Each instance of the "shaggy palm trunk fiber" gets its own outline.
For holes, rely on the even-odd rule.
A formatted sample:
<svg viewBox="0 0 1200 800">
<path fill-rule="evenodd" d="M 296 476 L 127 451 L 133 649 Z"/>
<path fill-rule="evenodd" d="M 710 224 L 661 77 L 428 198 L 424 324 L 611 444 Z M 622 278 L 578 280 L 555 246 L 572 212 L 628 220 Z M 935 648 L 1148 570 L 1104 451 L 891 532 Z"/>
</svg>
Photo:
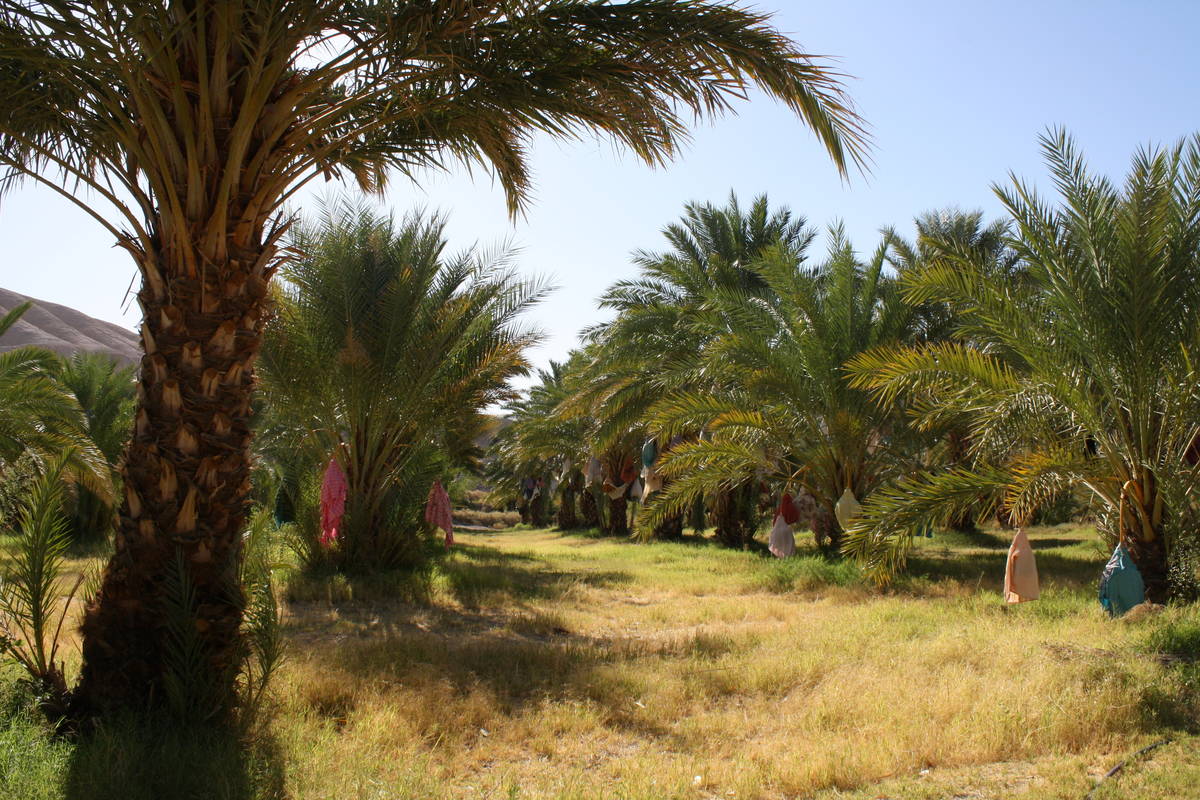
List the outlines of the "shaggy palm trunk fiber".
<svg viewBox="0 0 1200 800">
<path fill-rule="evenodd" d="M 144 314 L 142 337 L 145 353 L 141 365 L 135 427 L 121 466 L 124 489 L 113 553 L 103 573 L 101 587 L 83 620 L 83 668 L 75 698 L 81 714 L 116 708 L 137 709 L 184 701 L 199 705 L 191 710 L 212 719 L 231 711 L 241 652 L 239 634 L 244 602 L 238 579 L 241 537 L 250 487 L 251 397 L 270 275 L 263 247 L 232 251 L 224 264 L 190 252 L 190 270 L 176 250 L 167 247 L 143 264 L 144 285 L 138 295 Z"/>
<path fill-rule="evenodd" d="M 713 515 L 716 538 L 725 546 L 742 550 L 752 541 L 755 533 L 757 520 L 756 506 L 757 482 L 750 481 L 726 490 L 721 490 L 717 493 L 714 504 Z"/>
<path fill-rule="evenodd" d="M 627 492 L 614 499 L 609 497 L 609 508 L 607 534 L 615 536 L 629 536 Z"/>
<path fill-rule="evenodd" d="M 562 492 L 557 518 L 558 527 L 563 530 L 570 530 L 578 527 L 578 518 L 576 514 L 576 491 L 574 487 L 566 485 Z"/>
<path fill-rule="evenodd" d="M 813 513 L 812 520 L 812 528 L 817 546 L 831 554 L 839 554 L 841 550 L 843 531 L 833 509 L 823 503 L 818 503 Z"/>
<path fill-rule="evenodd" d="M 1141 574 L 1144 583 L 1146 600 L 1158 604 L 1165 604 L 1170 598 L 1171 591 L 1169 575 L 1167 551 L 1161 533 L 1152 540 L 1148 541 L 1137 536 L 1128 536 L 1125 543 L 1132 559 Z"/>
<path fill-rule="evenodd" d="M 584 526 L 591 528 L 601 528 L 601 523 L 599 513 L 599 509 L 594 492 L 591 487 L 583 488 L 580 497 L 580 510 Z"/>
<path fill-rule="evenodd" d="M 684 514 L 679 514 L 665 520 L 655 527 L 653 534 L 656 539 L 665 540 L 676 540 L 681 539 L 683 535 L 684 519 Z"/>
<path fill-rule="evenodd" d="M 688 525 L 696 535 L 701 535 L 705 532 L 707 527 L 705 502 L 703 496 L 698 496 L 693 503 L 688 514 Z"/>
<path fill-rule="evenodd" d="M 530 522 L 535 527 L 545 527 L 549 524 L 550 512 L 550 500 L 548 492 L 542 491 L 530 501 Z"/>
</svg>

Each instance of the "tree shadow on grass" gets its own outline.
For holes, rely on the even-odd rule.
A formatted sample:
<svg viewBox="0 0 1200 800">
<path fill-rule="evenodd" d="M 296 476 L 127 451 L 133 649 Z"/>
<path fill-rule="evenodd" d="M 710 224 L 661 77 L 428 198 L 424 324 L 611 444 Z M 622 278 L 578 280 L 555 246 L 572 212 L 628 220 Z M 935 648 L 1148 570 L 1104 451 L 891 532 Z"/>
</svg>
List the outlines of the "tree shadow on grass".
<svg viewBox="0 0 1200 800">
<path fill-rule="evenodd" d="M 336 727 L 352 715 L 359 701 L 346 685 L 402 686 L 432 706 L 416 716 L 436 719 L 432 729 L 442 730 L 446 726 L 473 737 L 475 728 L 469 718 L 459 719 L 452 708 L 443 708 L 446 687 L 462 698 L 483 691 L 504 714 L 515 715 L 546 702 L 595 703 L 612 725 L 658 736 L 671 733 L 667 722 L 639 716 L 631 702 L 642 693 L 636 670 L 622 667 L 645 659 L 682 658 L 709 648 L 714 659 L 720 653 L 700 636 L 683 636 L 663 640 L 588 636 L 555 627 L 556 620 L 520 624 L 466 613 L 456 624 L 425 624 L 422 629 L 398 630 L 394 624 L 383 623 L 369 636 L 306 649 L 312 675 L 332 677 L 306 685 L 302 699 L 318 713 L 329 717 Z"/>
<path fill-rule="evenodd" d="M 287 796 L 282 755 L 266 734 L 249 737 L 214 727 L 182 726 L 168 721 L 129 717 L 105 721 L 79 738 L 74 747 L 64 785 L 66 800 L 284 800 Z"/>
<path fill-rule="evenodd" d="M 516 709 L 542 702 L 545 698 L 593 701 L 607 709 L 630 704 L 631 691 L 620 674 L 606 668 L 639 659 L 691 654 L 712 644 L 689 634 L 676 637 L 591 636 L 568 630 L 570 622 L 543 601 L 559 599 L 580 587 L 619 586 L 632 582 L 632 575 L 619 571 L 563 571 L 535 557 L 483 547 L 456 546 L 454 556 L 438 565 L 438 587 L 456 600 L 456 604 L 341 606 L 309 625 L 292 625 L 293 652 L 307 663 L 305 674 L 333 677 L 314 680 L 302 690 L 305 703 L 337 725 L 353 713 L 356 696 L 344 687 L 362 685 L 401 685 L 438 698 L 444 686 L 464 695 L 483 690 L 505 708 Z M 632 716 L 621 725 L 650 725 Z"/>
<path fill-rule="evenodd" d="M 1007 551 L 975 551 L 965 552 L 946 549 L 940 553 L 927 550 L 909 555 L 907 572 L 908 576 L 936 581 L 950 579 L 963 583 L 998 584 L 1003 581 L 1007 559 Z M 1035 545 L 1035 555 L 1040 580 L 1043 585 L 1054 584 L 1073 590 L 1092 588 L 1096 585 L 1104 565 L 1103 559 L 1088 556 L 1050 552 L 1053 548 Z M 1069 545 L 1078 544 L 1076 540 L 1070 540 Z"/>
<path fill-rule="evenodd" d="M 560 598 L 578 586 L 608 586 L 629 583 L 634 577 L 628 573 L 615 570 L 555 570 L 535 556 L 477 545 L 457 544 L 450 553 L 420 570 L 397 570 L 348 574 L 333 572 L 298 572 L 288 576 L 284 595 L 289 604 L 316 602 L 338 607 L 356 604 L 395 604 L 432 605 L 435 584 L 442 584 L 456 601 L 469 608 L 518 601 Z"/>
<path fill-rule="evenodd" d="M 450 557 L 439 564 L 438 573 L 452 597 L 467 608 L 476 609 L 486 606 L 533 600 L 551 600 L 561 598 L 579 586 L 602 587 L 627 584 L 633 581 L 632 574 L 617 570 L 577 570 L 569 571 L 551 568 L 544 560 L 527 554 L 499 550 L 484 546 L 458 545 Z"/>
</svg>

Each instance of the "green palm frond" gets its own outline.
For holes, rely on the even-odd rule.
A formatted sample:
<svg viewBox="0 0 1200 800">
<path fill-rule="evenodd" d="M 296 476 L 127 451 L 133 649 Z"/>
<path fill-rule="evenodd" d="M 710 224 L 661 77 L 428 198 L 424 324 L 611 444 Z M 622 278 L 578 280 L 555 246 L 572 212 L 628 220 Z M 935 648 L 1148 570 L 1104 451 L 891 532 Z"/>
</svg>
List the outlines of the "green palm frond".
<svg viewBox="0 0 1200 800">
<path fill-rule="evenodd" d="M 978 463 L 975 489 L 970 470 L 952 472 L 950 478 L 922 478 L 902 492 L 892 491 L 877 521 L 854 536 L 854 552 L 886 577 L 898 565 L 903 547 L 883 512 L 903 521 L 929 513 L 937 496 L 993 489 L 1017 518 L 1027 518 L 1040 504 L 1070 488 L 1085 487 L 1097 498 L 1104 519 L 1114 520 L 1128 481 L 1144 496 L 1145 512 L 1127 520 L 1127 535 L 1150 541 L 1166 530 L 1168 556 L 1186 533 L 1166 521 L 1186 513 L 1178 504 L 1195 491 L 1196 473 L 1186 464 L 1196 440 L 1197 375 L 1189 354 L 1195 351 L 1200 298 L 1200 140 L 1196 136 L 1168 147 L 1136 153 L 1123 186 L 1092 173 L 1071 137 L 1061 130 L 1046 133 L 1041 142 L 1059 199 L 1053 204 L 1017 178 L 995 191 L 1013 219 L 1009 228 L 974 237 L 943 228 L 923 237 L 924 257 L 906 266 L 902 279 L 911 301 L 943 301 L 958 314 L 957 341 L 875 350 L 851 362 L 854 382 L 889 403 L 903 405 L 929 428 L 952 421 L 969 434 L 971 453 Z M 1165 565 L 1144 563 L 1158 597 L 1165 597 Z"/>
<path fill-rule="evenodd" d="M 843 552 L 859 561 L 867 575 L 880 584 L 888 584 L 904 567 L 915 533 L 928 527 L 943 525 L 960 509 L 969 508 L 985 513 L 990 510 L 979 506 L 980 497 L 989 498 L 993 508 L 997 497 L 1007 486 L 1008 474 L 1002 470 L 978 468 L 974 470 L 953 469 L 937 473 L 924 473 L 899 479 L 875 492 L 864 504 L 854 524 L 846 531 Z"/>
<path fill-rule="evenodd" d="M 349 508 L 354 512 L 361 538 L 409 537 L 420 523 L 414 506 L 395 532 L 382 529 L 399 492 L 427 491 L 440 455 L 468 452 L 480 410 L 512 398 L 508 380 L 529 371 L 524 351 L 538 340 L 538 333 L 521 327 L 520 315 L 549 291 L 543 282 L 516 279 L 504 253 L 486 261 L 472 252 L 446 258 L 443 219 L 413 215 L 399 221 L 374 214 L 357 205 L 329 208 L 315 226 L 296 229 L 294 245 L 302 255 L 284 271 L 275 318 L 269 326 L 260 361 L 264 388 L 269 402 L 269 439 L 276 454 L 286 442 L 303 453 L 296 466 L 316 470 L 335 457 L 346 472 L 350 486 Z M 348 537 L 347 548 L 361 546 L 368 555 L 373 544 Z"/>
</svg>

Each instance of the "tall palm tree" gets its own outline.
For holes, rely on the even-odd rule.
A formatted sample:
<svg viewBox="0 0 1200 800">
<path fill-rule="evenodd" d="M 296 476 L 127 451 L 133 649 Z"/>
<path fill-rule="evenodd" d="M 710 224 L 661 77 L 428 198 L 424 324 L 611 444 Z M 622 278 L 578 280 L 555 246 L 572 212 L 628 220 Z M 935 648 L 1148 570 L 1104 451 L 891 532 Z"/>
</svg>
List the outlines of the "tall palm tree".
<svg viewBox="0 0 1200 800">
<path fill-rule="evenodd" d="M 1022 281 L 1020 261 L 1007 243 L 1009 224 L 1004 219 L 985 224 L 982 212 L 961 212 L 953 208 L 921 214 L 915 219 L 916 239 L 910 242 L 893 233 L 892 258 L 901 274 L 913 274 L 941 258 L 940 254 L 948 245 L 964 252 L 973 252 L 975 260 L 998 279 Z M 936 424 L 925 427 L 925 433 L 933 439 L 925 462 L 950 467 L 967 467 L 972 463 L 970 418 L 945 412 L 937 418 Z M 955 335 L 956 328 L 968 324 L 971 308 L 928 300 L 917 305 L 918 321 L 916 339 L 922 343 L 946 341 Z M 980 507 L 964 504 L 945 523 L 954 530 L 968 532 L 975 530 Z M 1003 526 L 1010 524 L 1007 517 L 999 513 L 998 519 Z"/>
<path fill-rule="evenodd" d="M 716 292 L 709 302 L 728 322 L 728 330 L 713 339 L 702 355 L 703 366 L 724 376 L 719 384 L 675 392 L 654 408 L 652 426 L 669 433 L 704 428 L 707 436 L 679 445 L 667 453 L 662 470 L 675 479 L 646 517 L 646 525 L 685 508 L 697 494 L 723 488 L 746 474 L 757 474 L 783 485 L 808 490 L 818 505 L 813 531 L 836 550 L 842 533 L 833 509 L 846 488 L 861 499 L 911 463 L 910 433 L 897 414 L 879 408 L 863 391 L 852 388 L 842 368 L 849 358 L 883 343 L 902 341 L 913 335 L 917 314 L 900 296 L 895 280 L 885 272 L 892 238 L 888 234 L 867 263 L 860 262 L 839 226 L 830 230 L 829 256 L 824 263 L 809 268 L 799 253 L 780 246 L 770 249 L 753 265 L 769 290 L 758 298 L 739 292 Z"/>
<path fill-rule="evenodd" d="M 638 426 L 648 436 L 645 424 L 655 403 L 668 393 L 714 387 L 724 382 L 724 372 L 696 360 L 711 341 L 729 331 L 729 319 L 711 302 L 715 293 L 736 293 L 755 298 L 769 296 L 770 286 L 752 266 L 771 247 L 782 247 L 799 258 L 815 236 L 803 217 L 794 217 L 786 207 L 772 211 L 766 195 L 756 197 L 748 209 L 743 209 L 732 192 L 727 205 L 689 203 L 681 220 L 666 227 L 663 233 L 671 247 L 664 252 L 638 251 L 633 257 L 642 274 L 636 278 L 617 282 L 601 297 L 600 306 L 617 311 L 616 318 L 587 332 L 595 344 L 586 379 L 601 429 L 616 435 Z M 757 513 L 753 502 L 758 480 L 749 480 L 717 491 L 713 499 L 717 539 L 736 548 L 752 535 Z M 699 431 L 687 431 L 684 435 L 693 439 Z"/>
<path fill-rule="evenodd" d="M 317 226 L 300 229 L 291 244 L 305 255 L 285 266 L 274 318 L 268 325 L 261 358 L 263 385 L 279 435 L 286 435 L 321 468 L 333 457 L 343 469 L 348 485 L 344 531 L 330 556 L 341 568 L 360 571 L 409 565 L 418 557 L 420 513 L 430 486 L 456 442 L 475 431 L 470 422 L 477 411 L 512 397 L 507 380 L 528 370 L 523 353 L 539 336 L 518 326 L 516 318 L 546 294 L 542 284 L 515 279 L 505 256 L 445 256 L 444 220 L 413 215 L 399 222 L 362 208 L 347 207 L 330 209 Z"/>
<path fill-rule="evenodd" d="M 248 490 L 251 396 L 270 280 L 280 262 L 288 219 L 277 212 L 313 177 L 346 176 L 368 190 L 381 190 L 390 174 L 463 161 L 492 167 L 516 212 L 531 185 L 525 154 L 534 132 L 570 139 L 586 132 L 607 135 L 652 165 L 672 157 L 687 134 L 683 114 L 719 115 L 754 84 L 789 106 L 813 130 L 840 171 L 864 159 L 865 135 L 837 74 L 769 25 L 769 17 L 716 0 L 429 0 L 420 4 L 365 0 L 185 0 L 119 5 L 71 0 L 0 0 L 0 165 L 43 183 L 80 205 L 133 257 L 141 274 L 143 363 L 135 432 L 124 461 L 125 496 L 115 550 L 96 601 L 86 614 L 79 710 L 144 705 L 162 694 L 161 590 L 168 565 L 181 558 L 195 587 L 197 624 L 212 676 L 233 674 L 243 601 L 230 582 L 239 551 Z"/>
<path fill-rule="evenodd" d="M 857 383 L 885 401 L 904 398 L 922 425 L 951 414 L 970 418 L 975 465 L 914 476 L 876 497 L 846 544 L 884 581 L 903 565 L 911 527 L 942 517 L 965 500 L 985 493 L 1018 521 L 1028 519 L 1039 505 L 1071 486 L 1088 489 L 1103 512 L 1102 530 L 1126 543 L 1145 580 L 1148 598 L 1160 602 L 1172 592 L 1167 568 L 1195 539 L 1200 372 L 1195 364 L 1200 340 L 1200 135 L 1167 148 L 1139 151 L 1121 188 L 1090 172 L 1072 140 L 1061 130 L 1042 136 L 1042 147 L 1060 197 L 1052 206 L 1021 180 L 994 190 L 1014 220 L 1005 242 L 1020 260 L 1017 276 L 1000 272 L 977 250 L 939 239 L 940 258 L 909 277 L 906 292 L 913 301 L 941 300 L 962 311 L 961 340 L 914 347 L 889 347 L 863 355 L 851 365 Z"/>
</svg>

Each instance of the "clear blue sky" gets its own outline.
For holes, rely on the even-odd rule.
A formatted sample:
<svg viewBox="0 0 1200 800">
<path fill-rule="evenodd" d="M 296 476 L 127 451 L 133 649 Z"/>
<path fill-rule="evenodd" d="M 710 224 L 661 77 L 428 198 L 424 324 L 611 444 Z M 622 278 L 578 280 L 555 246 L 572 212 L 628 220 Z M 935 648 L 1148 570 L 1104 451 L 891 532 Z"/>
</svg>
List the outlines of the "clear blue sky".
<svg viewBox="0 0 1200 800">
<path fill-rule="evenodd" d="M 661 247 L 660 228 L 677 218 L 687 200 L 724 201 L 731 189 L 744 199 L 763 192 L 820 226 L 842 219 L 858 249 L 869 252 L 885 224 L 907 233 L 916 213 L 948 206 L 1000 213 L 989 187 L 1012 171 L 1049 190 L 1037 147 L 1036 136 L 1050 125 L 1063 125 L 1076 136 L 1095 169 L 1119 177 L 1138 145 L 1169 142 L 1200 129 L 1200 58 L 1195 52 L 1200 2 L 970 2 L 939 0 L 812 3 L 795 0 L 763 0 L 755 6 L 776 12 L 776 23 L 811 52 L 836 55 L 876 141 L 872 175 L 841 182 L 811 135 L 785 109 L 759 96 L 738 107 L 737 114 L 697 128 L 691 146 L 667 169 L 651 170 L 605 143 L 537 141 L 532 152 L 536 193 L 524 219 L 510 222 L 501 193 L 484 174 L 426 174 L 418 186 L 398 178 L 382 202 L 399 213 L 419 205 L 449 214 L 452 249 L 510 241 L 519 247 L 521 270 L 551 277 L 560 288 L 530 319 L 549 335 L 534 360 L 563 357 L 581 327 L 600 318 L 594 300 L 611 281 L 634 274 L 628 258 L 633 249 Z M 137 307 L 122 306 L 135 270 L 98 225 L 49 191 L 26 185 L 0 200 L 0 286 L 134 327 Z"/>
</svg>

